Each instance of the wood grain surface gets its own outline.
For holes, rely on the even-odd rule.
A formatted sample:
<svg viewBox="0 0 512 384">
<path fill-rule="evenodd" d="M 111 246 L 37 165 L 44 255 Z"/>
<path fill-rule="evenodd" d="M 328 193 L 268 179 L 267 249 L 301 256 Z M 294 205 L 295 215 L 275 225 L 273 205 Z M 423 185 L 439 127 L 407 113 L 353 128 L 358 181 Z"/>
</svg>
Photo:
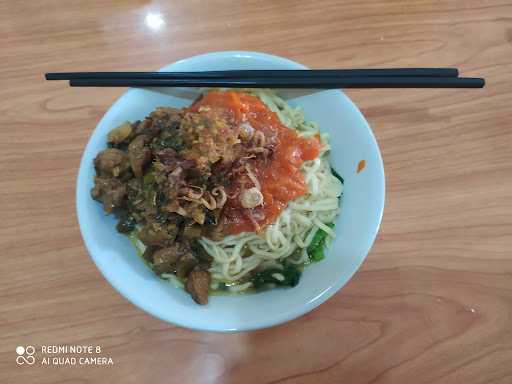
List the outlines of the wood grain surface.
<svg viewBox="0 0 512 384">
<path fill-rule="evenodd" d="M 512 4 L 511 0 L 280 1 L 9 1 L 0 1 L 0 242 L 2 250 L 0 272 L 0 383 L 341 383 L 346 384 L 421 383 L 512 384 Z M 233 49 L 256 50 L 288 57 L 314 68 L 355 67 L 458 66 L 464 75 L 482 75 L 488 80 L 484 90 L 352 90 L 347 92 L 368 119 L 378 139 L 384 159 L 387 182 L 386 206 L 380 234 L 364 265 L 344 289 L 311 313 L 287 324 L 270 329 L 240 334 L 200 333 L 178 328 L 156 319 L 131 305 L 104 280 L 84 249 L 75 214 L 75 180 L 82 151 L 94 127 L 124 89 L 72 89 L 61 83 L 43 81 L 45 71 L 92 70 L 152 70 L 181 58 L 208 51 Z M 102 355 L 113 357 L 114 366 L 17 366 L 15 348 L 19 345 L 42 345 L 82 344 L 102 346 Z"/>
</svg>

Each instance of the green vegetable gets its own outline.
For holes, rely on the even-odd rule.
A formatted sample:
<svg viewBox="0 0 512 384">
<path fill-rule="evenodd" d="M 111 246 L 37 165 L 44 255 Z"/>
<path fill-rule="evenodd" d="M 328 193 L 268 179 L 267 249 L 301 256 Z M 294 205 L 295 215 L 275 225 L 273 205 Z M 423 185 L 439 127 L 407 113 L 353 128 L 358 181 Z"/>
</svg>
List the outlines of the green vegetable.
<svg viewBox="0 0 512 384">
<path fill-rule="evenodd" d="M 153 206 L 157 206 L 157 200 L 158 194 L 155 188 L 155 169 L 151 169 L 144 175 L 143 182 L 143 190 L 145 199 L 149 205 Z"/>
<path fill-rule="evenodd" d="M 322 230 L 323 229 L 318 229 L 313 238 L 310 244 L 307 249 L 307 251 L 310 261 L 315 262 L 322 260 L 325 256 L 324 251 L 325 242 L 327 238 L 328 233 Z M 326 225 L 331 228 L 335 227 L 333 222 Z"/>
<path fill-rule="evenodd" d="M 181 151 L 184 147 L 184 143 L 182 138 L 178 136 L 172 136 L 174 137 L 162 138 L 158 138 L 154 139 L 151 145 L 152 149 L 157 149 L 155 150 L 169 148 L 176 150 L 174 151 Z"/>
<path fill-rule="evenodd" d="M 285 276 L 285 280 L 279 284 L 283 285 L 287 285 L 293 287 L 297 286 L 300 280 L 301 274 L 301 270 L 296 266 L 292 264 L 286 264 L 284 269 L 281 273 Z"/>
<path fill-rule="evenodd" d="M 126 234 L 132 232 L 135 228 L 136 223 L 135 219 L 131 216 L 123 216 L 119 221 L 116 227 L 117 231 L 120 233 Z"/>
<path fill-rule="evenodd" d="M 323 245 L 312 250 L 311 253 L 308 253 L 309 257 L 312 262 L 316 262 L 321 261 L 325 257 L 324 253 L 324 249 Z"/>
<path fill-rule="evenodd" d="M 344 184 L 344 180 L 340 174 L 333 168 L 331 166 L 331 172 L 333 175 L 335 177 L 340 180 L 342 184 Z"/>
<path fill-rule="evenodd" d="M 157 206 L 157 199 L 158 195 L 156 191 L 154 189 L 150 188 L 151 189 L 146 190 L 146 200 L 149 205 L 155 207 Z"/>
<path fill-rule="evenodd" d="M 272 284 L 283 287 L 287 286 L 294 287 L 299 283 L 301 275 L 301 271 L 295 265 L 287 263 L 282 270 L 276 268 L 265 270 L 256 274 L 252 280 L 253 285 L 255 289 L 261 289 L 266 287 L 267 285 Z M 285 278 L 282 280 L 276 279 L 272 274 L 280 274 Z"/>
<path fill-rule="evenodd" d="M 220 291 L 226 291 L 228 290 L 228 286 L 223 282 L 222 282 L 218 283 L 218 285 L 217 290 Z"/>
<path fill-rule="evenodd" d="M 155 170 L 153 168 L 144 175 L 143 182 L 144 186 L 146 186 L 154 183 L 155 179 Z"/>
</svg>

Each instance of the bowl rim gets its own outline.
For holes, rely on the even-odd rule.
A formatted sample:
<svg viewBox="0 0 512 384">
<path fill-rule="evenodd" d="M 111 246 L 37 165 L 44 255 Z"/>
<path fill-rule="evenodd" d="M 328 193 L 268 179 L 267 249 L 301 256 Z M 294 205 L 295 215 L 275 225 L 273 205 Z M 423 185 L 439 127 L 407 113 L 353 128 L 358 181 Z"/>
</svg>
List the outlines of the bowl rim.
<svg viewBox="0 0 512 384">
<path fill-rule="evenodd" d="M 127 94 L 136 89 L 130 88 L 113 102 L 96 125 L 91 134 L 81 157 L 76 183 L 76 211 L 79 227 L 84 244 L 90 256 L 102 275 L 121 296 L 145 312 L 171 324 L 198 331 L 227 332 L 237 332 L 257 330 L 274 326 L 290 321 L 309 312 L 330 298 L 352 279 L 355 273 L 361 266 L 375 242 L 382 220 L 385 202 L 385 177 L 384 166 L 380 149 L 372 129 L 359 109 L 351 99 L 341 90 L 334 91 L 339 93 L 358 117 L 362 124 L 366 126 L 370 140 L 376 151 L 378 161 L 382 176 L 380 181 L 382 194 L 381 203 L 378 208 L 377 222 L 373 231 L 368 233 L 368 238 L 371 239 L 363 257 L 354 265 L 353 269 L 346 280 L 338 280 L 313 299 L 303 305 L 290 310 L 268 320 L 263 320 L 254 325 L 246 326 L 242 325 L 234 328 L 211 326 L 207 324 L 199 325 L 173 319 L 165 315 L 163 311 L 156 311 L 148 306 L 145 301 L 127 293 L 124 288 L 113 279 L 97 262 L 97 256 L 91 246 L 93 239 L 85 229 L 84 224 L 82 201 L 84 192 L 79 188 L 85 175 L 85 169 L 90 165 L 85 162 L 86 155 L 91 149 L 91 139 L 97 129 L 108 117 L 109 112 L 116 103 Z M 259 58 L 281 64 L 298 69 L 309 69 L 306 66 L 286 58 L 266 53 L 251 51 L 218 51 L 205 53 L 184 58 L 164 66 L 159 71 L 165 70 L 169 66 L 212 57 L 219 58 Z"/>
</svg>

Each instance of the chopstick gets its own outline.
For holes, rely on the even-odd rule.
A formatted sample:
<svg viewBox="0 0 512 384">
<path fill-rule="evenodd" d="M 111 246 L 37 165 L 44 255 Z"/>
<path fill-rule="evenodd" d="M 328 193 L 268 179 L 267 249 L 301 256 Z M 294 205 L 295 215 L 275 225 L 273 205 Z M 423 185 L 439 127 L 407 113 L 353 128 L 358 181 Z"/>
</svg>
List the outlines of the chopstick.
<svg viewBox="0 0 512 384">
<path fill-rule="evenodd" d="M 483 88 L 486 81 L 482 78 L 436 77 L 419 77 L 415 76 L 393 77 L 323 77 L 248 77 L 205 78 L 195 79 L 191 78 L 173 79 L 108 78 L 70 79 L 70 86 L 77 87 L 219 87 L 242 88 L 299 88 L 322 89 L 355 88 Z"/>
<path fill-rule="evenodd" d="M 70 86 L 83 87 L 219 87 L 244 88 L 307 88 L 326 89 L 349 88 L 481 88 L 486 84 L 483 78 L 460 78 L 458 68 L 390 68 L 388 69 L 339 69 L 317 70 L 237 70 L 193 72 L 78 72 L 46 73 L 46 80 L 70 80 Z"/>
<path fill-rule="evenodd" d="M 391 68 L 387 69 L 338 69 L 316 70 L 238 70 L 216 71 L 188 72 L 77 72 L 45 73 L 46 80 L 66 80 L 91 79 L 173 79 L 234 78 L 281 78 L 285 77 L 302 78 L 376 77 L 458 77 L 459 73 L 457 68 Z"/>
</svg>

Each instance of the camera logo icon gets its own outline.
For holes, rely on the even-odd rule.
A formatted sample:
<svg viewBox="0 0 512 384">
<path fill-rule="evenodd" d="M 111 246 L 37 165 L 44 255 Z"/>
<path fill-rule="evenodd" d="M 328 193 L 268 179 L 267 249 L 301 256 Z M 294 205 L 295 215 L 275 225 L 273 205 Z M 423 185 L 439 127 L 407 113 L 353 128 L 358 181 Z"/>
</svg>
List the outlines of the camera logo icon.
<svg viewBox="0 0 512 384">
<path fill-rule="evenodd" d="M 17 346 L 16 348 L 16 352 L 18 356 L 16 357 L 16 361 L 18 365 L 25 365 L 23 364 L 31 365 L 35 363 L 35 357 L 33 356 L 35 353 L 35 347 L 29 345 L 25 347 L 21 346 Z"/>
</svg>

